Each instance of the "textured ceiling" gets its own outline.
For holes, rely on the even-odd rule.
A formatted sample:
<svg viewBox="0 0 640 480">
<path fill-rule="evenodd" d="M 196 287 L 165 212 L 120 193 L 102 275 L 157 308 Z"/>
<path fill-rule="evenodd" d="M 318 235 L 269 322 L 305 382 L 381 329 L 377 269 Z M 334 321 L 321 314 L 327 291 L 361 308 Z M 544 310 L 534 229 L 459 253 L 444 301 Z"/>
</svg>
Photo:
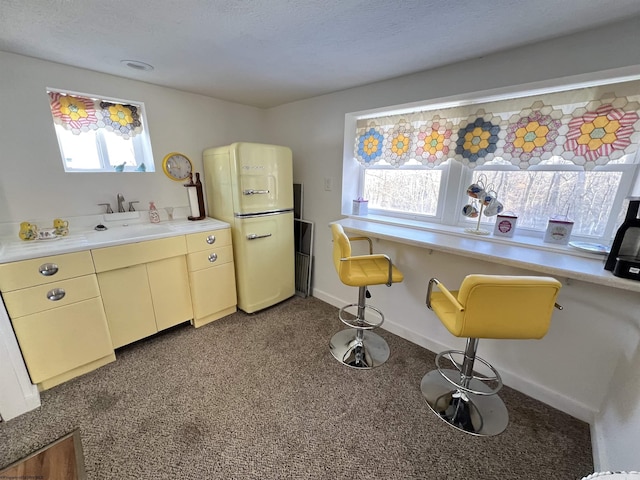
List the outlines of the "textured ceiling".
<svg viewBox="0 0 640 480">
<path fill-rule="evenodd" d="M 0 50 L 16 53 L 260 107 L 268 107 L 399 76 L 587 29 L 640 14 L 640 0 L 261 0 L 0 0 Z M 135 71 L 121 64 L 122 59 L 140 60 L 156 67 L 152 72 Z"/>
</svg>

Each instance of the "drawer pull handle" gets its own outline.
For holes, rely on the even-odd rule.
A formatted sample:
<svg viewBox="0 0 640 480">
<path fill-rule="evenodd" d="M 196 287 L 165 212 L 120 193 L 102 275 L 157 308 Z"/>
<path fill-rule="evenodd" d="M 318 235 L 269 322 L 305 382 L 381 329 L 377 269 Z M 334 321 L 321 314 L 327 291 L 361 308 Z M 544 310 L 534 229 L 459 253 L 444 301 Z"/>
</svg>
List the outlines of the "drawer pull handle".
<svg viewBox="0 0 640 480">
<path fill-rule="evenodd" d="M 266 234 L 261 234 L 263 235 L 254 234 L 249 234 L 246 236 L 247 240 L 253 240 L 263 238 L 271 237 L 273 235 L 270 233 Z"/>
<path fill-rule="evenodd" d="M 270 194 L 269 190 L 261 190 L 249 189 L 245 189 L 243 192 L 244 195 L 266 194 Z"/>
<path fill-rule="evenodd" d="M 47 298 L 52 301 L 57 301 L 62 299 L 66 294 L 65 290 L 60 288 L 56 288 L 47 292 Z"/>
<path fill-rule="evenodd" d="M 51 276 L 57 273 L 59 269 L 57 265 L 53 263 L 44 263 L 46 264 L 42 264 L 39 268 L 39 273 L 44 276 Z"/>
<path fill-rule="evenodd" d="M 214 244 L 216 240 L 216 239 L 215 235 L 210 235 L 206 238 L 206 242 L 209 244 Z"/>
<path fill-rule="evenodd" d="M 208 257 L 209 261 L 212 263 L 216 261 L 218 257 L 216 253 L 211 253 Z"/>
</svg>

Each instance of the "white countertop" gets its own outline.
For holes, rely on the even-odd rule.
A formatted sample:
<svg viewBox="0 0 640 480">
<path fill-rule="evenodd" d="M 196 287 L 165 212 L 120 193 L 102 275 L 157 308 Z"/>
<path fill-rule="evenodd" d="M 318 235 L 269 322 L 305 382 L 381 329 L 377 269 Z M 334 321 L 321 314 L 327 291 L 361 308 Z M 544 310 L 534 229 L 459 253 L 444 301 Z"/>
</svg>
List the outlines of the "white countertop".
<svg viewBox="0 0 640 480">
<path fill-rule="evenodd" d="M 434 231 L 392 224 L 387 224 L 359 218 L 345 218 L 336 222 L 342 225 L 346 231 L 429 249 L 521 268 L 541 273 L 589 282 L 605 286 L 640 292 L 640 282 L 614 276 L 611 272 L 604 269 L 605 256 L 579 253 L 566 250 L 539 249 L 530 246 L 507 242 L 485 237 L 478 237 L 460 232 L 446 231 Z"/>
<path fill-rule="evenodd" d="M 228 223 L 211 218 L 206 218 L 202 220 L 190 221 L 185 218 L 161 221 L 157 224 L 149 223 L 146 212 L 128 212 L 124 214 L 108 214 L 69 218 L 69 235 L 48 240 L 38 240 L 24 241 L 18 238 L 19 224 L 0 224 L 0 263 L 5 263 L 47 256 L 137 242 L 193 233 L 222 229 L 231 227 Z M 97 231 L 93 228 L 100 223 L 108 227 L 106 231 Z"/>
</svg>

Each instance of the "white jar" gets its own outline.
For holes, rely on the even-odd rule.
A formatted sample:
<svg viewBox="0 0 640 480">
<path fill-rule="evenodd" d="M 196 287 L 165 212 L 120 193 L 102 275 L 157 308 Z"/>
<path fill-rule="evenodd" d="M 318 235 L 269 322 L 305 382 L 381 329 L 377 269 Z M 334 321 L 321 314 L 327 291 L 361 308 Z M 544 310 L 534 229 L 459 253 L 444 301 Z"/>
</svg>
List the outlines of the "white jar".
<svg viewBox="0 0 640 480">
<path fill-rule="evenodd" d="M 494 229 L 494 236 L 509 237 L 513 237 L 518 217 L 515 214 L 506 213 L 502 214 L 497 214 Z"/>
<path fill-rule="evenodd" d="M 553 218 L 548 220 L 548 224 L 544 238 L 544 242 L 566 245 L 569 241 L 574 222 L 568 219 L 561 219 Z"/>
<path fill-rule="evenodd" d="M 353 201 L 352 215 L 363 215 L 365 216 L 368 215 L 368 200 L 358 199 L 354 200 Z"/>
</svg>

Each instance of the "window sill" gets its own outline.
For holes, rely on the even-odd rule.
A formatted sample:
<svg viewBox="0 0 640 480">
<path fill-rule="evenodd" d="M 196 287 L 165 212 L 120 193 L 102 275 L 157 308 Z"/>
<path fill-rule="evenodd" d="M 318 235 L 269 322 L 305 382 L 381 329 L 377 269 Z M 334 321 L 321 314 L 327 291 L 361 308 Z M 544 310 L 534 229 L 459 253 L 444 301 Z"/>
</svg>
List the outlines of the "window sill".
<svg viewBox="0 0 640 480">
<path fill-rule="evenodd" d="M 464 232 L 464 228 L 401 220 L 389 221 L 389 217 L 370 216 L 350 216 L 335 222 L 341 224 L 346 231 L 443 252 L 525 269 L 545 274 L 558 276 L 631 291 L 640 292 L 640 282 L 617 277 L 603 268 L 606 256 L 579 251 L 569 246 L 546 244 L 540 239 L 528 237 L 501 238 L 492 236 L 478 236 Z"/>
</svg>

